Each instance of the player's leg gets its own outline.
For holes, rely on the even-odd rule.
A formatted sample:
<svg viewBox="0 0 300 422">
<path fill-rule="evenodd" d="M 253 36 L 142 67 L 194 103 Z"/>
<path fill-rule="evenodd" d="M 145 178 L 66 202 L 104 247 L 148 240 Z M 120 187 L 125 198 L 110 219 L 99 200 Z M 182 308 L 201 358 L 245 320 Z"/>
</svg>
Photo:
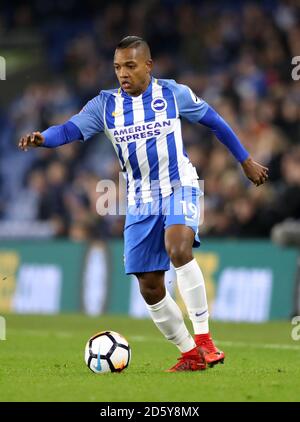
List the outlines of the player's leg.
<svg viewBox="0 0 300 422">
<path fill-rule="evenodd" d="M 166 249 L 176 272 L 178 288 L 187 308 L 188 314 L 193 324 L 195 334 L 203 334 L 208 333 L 209 329 L 208 322 L 208 307 L 204 279 L 201 270 L 193 256 L 192 248 L 194 240 L 194 233 L 192 229 L 182 224 L 168 226 L 165 232 L 165 241 Z"/>
<path fill-rule="evenodd" d="M 154 322 L 165 337 L 179 348 L 182 353 L 182 357 L 176 366 L 171 370 L 192 370 L 205 369 L 206 365 L 205 359 L 195 350 L 196 344 L 186 328 L 181 311 L 177 305 L 166 290 L 164 283 L 164 274 L 169 268 L 170 260 L 164 246 L 164 217 L 161 215 L 134 215 L 134 213 L 127 213 L 124 235 L 125 245 L 125 252 L 124 257 L 126 274 L 137 274 L 141 293 L 145 301 L 150 314 Z M 187 357 L 190 353 L 193 357 Z"/>
<path fill-rule="evenodd" d="M 211 365 L 224 361 L 225 354 L 216 348 L 209 332 L 208 313 L 208 309 L 205 285 L 202 272 L 192 254 L 192 247 L 194 240 L 194 233 L 192 229 L 184 225 L 172 225 L 167 228 L 165 234 L 166 249 L 175 268 L 178 288 L 185 304 L 190 318 L 192 322 L 195 335 L 195 341 L 197 345 L 204 349 L 207 363 Z"/>
<path fill-rule="evenodd" d="M 140 290 L 152 319 L 155 324 L 164 336 L 168 340 L 178 347 L 181 353 L 181 358 L 177 361 L 179 362 L 168 371 L 173 372 L 188 370 L 201 370 L 206 368 L 205 360 L 197 348 L 194 340 L 188 331 L 184 321 L 182 313 L 176 303 L 165 288 L 164 279 L 164 271 L 152 271 L 154 272 L 136 273 L 139 283 Z"/>
<path fill-rule="evenodd" d="M 177 191 L 170 200 L 177 201 L 181 206 L 184 201 L 185 203 L 184 211 L 176 213 L 172 212 L 166 217 L 165 244 L 167 252 L 175 268 L 177 279 L 178 288 L 185 304 L 190 318 L 192 322 L 195 335 L 195 342 L 205 350 L 207 363 L 211 365 L 224 361 L 224 353 L 218 350 L 215 346 L 210 336 L 208 318 L 209 318 L 206 292 L 204 278 L 201 270 L 193 256 L 192 248 L 195 242 L 195 236 L 197 235 L 198 223 L 197 211 L 195 213 L 195 207 L 189 206 L 190 202 L 195 205 L 195 189 L 189 189 L 186 194 Z M 174 210 L 180 208 L 172 205 L 169 209 Z M 187 214 L 185 210 L 192 210 Z"/>
</svg>

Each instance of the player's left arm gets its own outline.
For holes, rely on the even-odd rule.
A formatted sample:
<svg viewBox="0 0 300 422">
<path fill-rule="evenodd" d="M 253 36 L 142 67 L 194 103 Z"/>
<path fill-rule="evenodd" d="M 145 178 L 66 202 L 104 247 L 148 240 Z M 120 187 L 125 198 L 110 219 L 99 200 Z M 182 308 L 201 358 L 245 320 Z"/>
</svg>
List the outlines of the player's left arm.
<svg viewBox="0 0 300 422">
<path fill-rule="evenodd" d="M 210 128 L 215 135 L 231 152 L 240 163 L 246 177 L 250 180 L 257 186 L 263 184 L 268 178 L 268 168 L 254 161 L 248 152 L 241 143 L 237 136 L 232 129 L 226 122 L 213 108 L 208 105 L 206 113 L 203 116 L 199 121 L 202 124 Z"/>
<path fill-rule="evenodd" d="M 231 152 L 236 159 L 241 165 L 246 177 L 258 186 L 266 181 L 268 177 L 268 168 L 261 165 L 253 160 L 248 152 L 244 147 L 232 129 L 216 111 L 203 100 L 196 96 L 190 88 L 184 85 L 174 83 L 173 87 L 175 94 L 179 110 L 179 115 L 194 123 L 197 122 L 209 127 L 216 136 Z"/>
</svg>

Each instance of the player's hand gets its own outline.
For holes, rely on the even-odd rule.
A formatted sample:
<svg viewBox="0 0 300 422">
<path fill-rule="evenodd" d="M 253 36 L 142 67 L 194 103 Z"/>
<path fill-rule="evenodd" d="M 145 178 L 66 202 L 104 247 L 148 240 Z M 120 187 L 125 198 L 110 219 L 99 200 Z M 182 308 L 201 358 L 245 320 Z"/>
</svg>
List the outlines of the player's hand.
<svg viewBox="0 0 300 422">
<path fill-rule="evenodd" d="M 42 145 L 44 141 L 44 139 L 43 135 L 39 132 L 38 131 L 36 132 L 32 132 L 32 133 L 22 137 L 19 141 L 19 143 L 18 145 L 21 150 L 26 151 L 30 148 L 34 147 L 38 147 Z"/>
<path fill-rule="evenodd" d="M 241 163 L 244 172 L 247 178 L 253 182 L 256 186 L 258 186 L 264 183 L 268 178 L 268 168 L 263 166 L 256 162 L 250 157 L 249 156 L 246 160 Z"/>
</svg>

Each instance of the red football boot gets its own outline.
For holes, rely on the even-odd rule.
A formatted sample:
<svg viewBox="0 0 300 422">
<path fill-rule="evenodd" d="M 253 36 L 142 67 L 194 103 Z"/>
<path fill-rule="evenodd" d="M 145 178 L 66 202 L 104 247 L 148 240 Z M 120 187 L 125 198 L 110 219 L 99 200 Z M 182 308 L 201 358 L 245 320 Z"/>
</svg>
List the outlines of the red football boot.
<svg viewBox="0 0 300 422">
<path fill-rule="evenodd" d="M 215 346 L 213 341 L 209 333 L 205 334 L 201 334 L 197 335 L 194 337 L 196 345 L 200 347 L 204 353 L 205 359 L 209 367 L 213 367 L 216 364 L 220 363 L 224 363 L 225 356 L 224 352 L 220 350 Z"/>
<path fill-rule="evenodd" d="M 164 372 L 171 372 L 192 371 L 198 371 L 205 370 L 207 365 L 206 366 L 206 361 L 204 357 L 204 353 L 199 346 L 190 351 L 182 354 L 182 355 L 178 360 L 178 361 L 174 366 Z"/>
</svg>

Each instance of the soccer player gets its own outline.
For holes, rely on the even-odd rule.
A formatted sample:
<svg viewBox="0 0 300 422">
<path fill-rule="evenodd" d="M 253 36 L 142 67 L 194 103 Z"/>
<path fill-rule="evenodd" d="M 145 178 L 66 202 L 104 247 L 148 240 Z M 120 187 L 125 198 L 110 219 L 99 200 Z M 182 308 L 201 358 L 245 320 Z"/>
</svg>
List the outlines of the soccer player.
<svg viewBox="0 0 300 422">
<path fill-rule="evenodd" d="M 34 132 L 21 138 L 18 147 L 26 151 L 28 147 L 56 147 L 77 140 L 85 141 L 95 134 L 103 131 L 111 141 L 118 156 L 122 170 L 127 174 L 127 212 L 124 232 L 125 248 L 125 269 L 127 274 L 136 274 L 140 290 L 153 321 L 166 338 L 178 347 L 181 353 L 177 363 L 168 370 L 169 372 L 202 370 L 207 367 L 224 361 L 225 354 L 216 348 L 209 332 L 207 298 L 202 272 L 193 256 L 192 247 L 200 244 L 198 234 L 199 209 L 198 202 L 200 194 L 197 174 L 186 153 L 183 144 L 181 129 L 181 117 L 193 123 L 200 123 L 210 128 L 221 142 L 225 144 L 240 164 L 246 176 L 257 186 L 263 184 L 268 177 L 268 169 L 253 160 L 228 125 L 216 111 L 193 93 L 191 89 L 172 80 L 160 80 L 151 76 L 152 60 L 148 43 L 138 36 L 127 36 L 119 43 L 114 53 L 114 69 L 120 85 L 119 89 L 104 90 L 97 96 L 89 101 L 81 111 L 64 124 L 51 127 L 43 132 Z M 163 275 L 169 268 L 170 260 L 175 268 L 178 287 L 193 325 L 194 337 L 188 332 L 180 309 L 165 288 Z"/>
</svg>

